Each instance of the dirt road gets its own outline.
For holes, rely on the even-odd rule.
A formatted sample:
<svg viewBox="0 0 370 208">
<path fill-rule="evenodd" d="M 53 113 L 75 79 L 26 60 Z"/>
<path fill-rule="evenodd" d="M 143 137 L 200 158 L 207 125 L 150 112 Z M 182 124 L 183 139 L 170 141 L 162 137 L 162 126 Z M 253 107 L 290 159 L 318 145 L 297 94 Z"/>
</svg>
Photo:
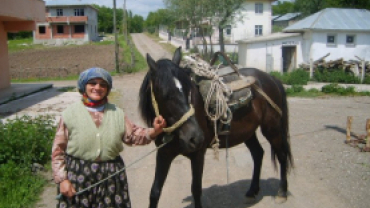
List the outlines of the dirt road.
<svg viewBox="0 0 370 208">
<path fill-rule="evenodd" d="M 370 97 L 343 97 L 341 98 L 316 98 L 312 99 L 298 98 L 289 98 L 291 144 L 295 163 L 295 167 L 288 178 L 290 195 L 287 202 L 283 204 L 275 204 L 273 197 L 277 192 L 279 180 L 279 174 L 274 170 L 270 160 L 270 144 L 258 133 L 259 138 L 265 151 L 261 177 L 261 190 L 255 204 L 245 204 L 244 195 L 251 182 L 253 164 L 249 151 L 243 144 L 229 150 L 228 167 L 225 157 L 225 151 L 221 150 L 219 161 L 213 159 L 213 150 L 208 150 L 206 158 L 203 180 L 203 208 L 240 208 L 253 207 L 258 208 L 273 207 L 296 208 L 367 208 L 370 204 L 370 153 L 362 153 L 355 149 L 344 144 L 346 121 L 347 116 L 353 116 L 353 131 L 359 134 L 365 134 L 365 121 L 370 117 Z M 190 162 L 180 155 L 173 163 L 162 193 L 159 206 L 163 208 L 194 208 L 191 195 L 191 183 Z M 143 208 L 148 207 L 150 187 L 153 181 L 155 165 L 155 153 L 128 169 L 130 194 L 133 208 Z M 137 123 L 142 124 L 137 108 L 138 100 L 138 90 L 145 74 L 144 72 L 114 78 L 114 88 L 122 95 L 118 101 L 130 118 Z M 17 102 L 22 103 L 32 102 L 37 104 L 23 108 L 20 113 L 35 112 L 37 106 L 50 107 L 50 112 L 54 112 L 52 108 L 57 103 L 63 101 L 63 105 L 56 106 L 61 108 L 79 98 L 77 93 L 72 92 L 57 94 L 48 99 L 40 99 L 45 93 L 18 101 L 12 102 L 12 106 L 17 106 Z M 136 44 L 139 40 L 142 49 L 148 51 L 156 59 L 166 56 L 159 46 L 141 34 L 132 36 Z M 154 144 L 142 147 L 126 147 L 122 155 L 127 166 L 128 165 L 154 148 Z M 55 187 L 51 187 L 44 192 L 38 207 L 55 207 Z M 58 82 L 58 87 L 71 82 Z M 227 181 L 227 169 L 229 173 L 229 181 Z M 54 113 L 59 113 L 60 108 Z M 148 40 L 148 45 L 144 43 Z"/>
</svg>

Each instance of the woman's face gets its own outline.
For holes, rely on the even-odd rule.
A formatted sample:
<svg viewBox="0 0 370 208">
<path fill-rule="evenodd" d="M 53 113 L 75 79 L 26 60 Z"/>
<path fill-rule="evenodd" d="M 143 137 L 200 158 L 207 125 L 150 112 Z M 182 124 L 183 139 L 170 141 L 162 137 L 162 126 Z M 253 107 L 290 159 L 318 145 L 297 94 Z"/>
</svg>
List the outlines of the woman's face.
<svg viewBox="0 0 370 208">
<path fill-rule="evenodd" d="M 88 81 L 86 85 L 86 93 L 88 97 L 92 100 L 97 101 L 102 100 L 107 95 L 108 91 L 108 83 L 102 79 L 100 78 L 96 78 Z"/>
</svg>

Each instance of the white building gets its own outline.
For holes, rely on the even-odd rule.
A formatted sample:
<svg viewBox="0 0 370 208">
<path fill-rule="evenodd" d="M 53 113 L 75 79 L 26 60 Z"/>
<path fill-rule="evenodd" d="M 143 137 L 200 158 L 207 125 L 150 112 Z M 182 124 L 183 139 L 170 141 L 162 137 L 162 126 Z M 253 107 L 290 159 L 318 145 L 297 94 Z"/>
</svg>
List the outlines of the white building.
<svg viewBox="0 0 370 208">
<path fill-rule="evenodd" d="M 271 34 L 272 28 L 271 22 L 272 20 L 272 3 L 278 0 L 245 0 L 245 3 L 241 6 L 240 11 L 241 16 L 237 17 L 238 21 L 225 27 L 224 32 L 225 51 L 229 52 L 233 52 L 238 51 L 238 46 L 236 43 L 236 41 L 248 38 L 267 35 Z M 189 44 L 192 48 L 195 44 L 201 51 L 203 46 L 201 37 L 199 37 L 199 28 L 192 28 L 192 36 L 196 37 L 191 40 Z M 213 24 L 212 32 L 213 30 L 212 40 L 214 51 L 219 51 L 220 48 L 218 44 L 219 40 L 219 31 L 217 26 Z M 185 40 L 183 38 L 183 32 L 182 35 L 178 37 L 174 36 L 171 37 L 171 43 L 176 46 L 180 46 L 182 45 L 184 49 L 187 48 L 185 44 Z M 159 36 L 164 40 L 168 40 L 168 34 L 167 27 L 161 27 L 159 32 Z M 186 31 L 187 28 L 176 28 L 175 31 Z M 203 22 L 204 25 L 207 21 L 209 25 L 207 17 Z"/>
<path fill-rule="evenodd" d="M 239 64 L 246 67 L 254 67 L 268 72 L 273 71 L 287 72 L 292 70 L 302 63 L 309 63 L 311 59 L 314 61 L 329 53 L 331 54 L 325 60 L 333 60 L 341 58 L 345 60 L 356 59 L 357 56 L 366 60 L 370 60 L 370 11 L 363 9 L 340 9 L 328 8 L 314 14 L 284 29 L 283 33 L 279 33 L 253 38 L 246 39 L 238 41 L 239 49 Z"/>
</svg>

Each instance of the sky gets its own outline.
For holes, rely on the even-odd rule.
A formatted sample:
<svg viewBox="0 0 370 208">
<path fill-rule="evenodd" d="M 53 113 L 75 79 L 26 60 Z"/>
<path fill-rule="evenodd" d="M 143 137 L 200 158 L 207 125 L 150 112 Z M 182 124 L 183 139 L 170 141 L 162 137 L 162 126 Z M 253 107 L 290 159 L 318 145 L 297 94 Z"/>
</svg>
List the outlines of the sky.
<svg viewBox="0 0 370 208">
<path fill-rule="evenodd" d="M 127 9 L 132 11 L 132 12 L 134 16 L 136 14 L 142 16 L 145 20 L 150 12 L 154 12 L 159 9 L 164 8 L 165 8 L 163 1 L 164 0 L 126 0 L 126 7 Z M 88 4 L 96 4 L 101 6 L 105 6 L 113 8 L 113 0 L 67 0 L 70 1 L 78 1 L 85 2 Z M 124 0 L 116 0 L 116 7 L 119 8 L 123 8 L 124 2 Z M 294 1 L 292 0 L 278 0 L 281 1 Z M 46 1 L 54 1 L 52 0 L 43 0 Z M 57 0 L 60 1 L 62 0 Z"/>
<path fill-rule="evenodd" d="M 146 18 L 149 13 L 149 12 L 153 12 L 159 9 L 164 8 L 165 8 L 163 1 L 164 0 L 126 0 L 126 7 L 127 9 L 132 11 L 133 15 L 137 14 L 138 15 L 143 16 L 144 20 Z M 113 0 L 82 0 L 80 1 L 88 4 L 96 4 L 101 6 L 105 6 L 113 8 Z M 122 9 L 124 4 L 124 0 L 116 0 L 116 7 Z M 46 1 L 54 1 L 52 0 L 43 0 Z M 79 1 L 80 0 L 73 0 L 75 1 Z M 67 0 L 70 1 L 72 0 Z"/>
</svg>

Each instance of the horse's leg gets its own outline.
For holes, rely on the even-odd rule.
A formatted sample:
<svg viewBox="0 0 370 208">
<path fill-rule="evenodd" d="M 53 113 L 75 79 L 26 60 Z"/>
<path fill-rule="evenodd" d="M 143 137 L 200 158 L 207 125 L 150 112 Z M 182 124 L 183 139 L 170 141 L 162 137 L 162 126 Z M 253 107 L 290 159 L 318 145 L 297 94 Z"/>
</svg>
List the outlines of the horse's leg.
<svg viewBox="0 0 370 208">
<path fill-rule="evenodd" d="M 287 199 L 288 186 L 287 177 L 288 166 L 290 151 L 290 147 L 288 143 L 284 142 L 283 137 L 279 132 L 280 131 L 274 131 L 270 132 L 267 134 L 264 133 L 263 128 L 262 131 L 270 143 L 272 148 L 272 154 L 274 154 L 277 158 L 279 162 L 280 166 L 280 180 L 279 189 L 276 198 L 276 202 L 278 203 L 282 203 L 286 201 Z"/>
<path fill-rule="evenodd" d="M 152 185 L 150 196 L 150 201 L 149 208 L 157 208 L 162 189 L 168 173 L 172 162 L 173 160 L 177 155 L 167 154 L 163 149 L 159 149 L 157 153 L 156 162 L 155 177 L 154 181 Z"/>
<path fill-rule="evenodd" d="M 270 142 L 273 150 L 280 164 L 280 181 L 279 188 L 276 199 L 276 202 L 281 203 L 285 202 L 287 199 L 288 184 L 287 179 L 287 165 L 288 159 L 287 154 L 283 150 L 283 146 L 281 137 L 277 137 L 275 136 Z"/>
<path fill-rule="evenodd" d="M 258 140 L 255 131 L 252 136 L 247 140 L 244 142 L 249 149 L 251 153 L 254 163 L 253 175 L 251 185 L 249 189 L 246 194 L 247 199 L 249 202 L 253 202 L 260 189 L 259 185 L 261 169 L 262 165 L 262 161 L 264 153 L 264 151 Z"/>
<path fill-rule="evenodd" d="M 204 162 L 205 152 L 201 151 L 199 151 L 190 157 L 191 162 L 192 174 L 192 186 L 191 188 L 194 201 L 195 208 L 202 208 L 201 200 L 202 190 L 202 178 L 203 174 Z"/>
</svg>

